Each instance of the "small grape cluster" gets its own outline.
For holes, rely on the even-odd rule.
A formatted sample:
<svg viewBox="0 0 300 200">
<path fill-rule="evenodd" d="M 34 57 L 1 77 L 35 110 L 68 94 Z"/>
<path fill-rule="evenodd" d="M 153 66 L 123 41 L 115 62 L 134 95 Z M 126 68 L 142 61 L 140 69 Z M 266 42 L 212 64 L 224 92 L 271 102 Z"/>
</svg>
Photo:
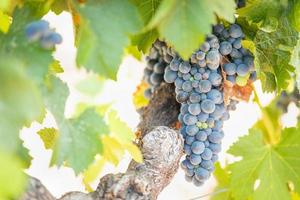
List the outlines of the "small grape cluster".
<svg viewBox="0 0 300 200">
<path fill-rule="evenodd" d="M 167 47 L 166 43 L 162 41 L 158 40 L 156 40 L 153 44 L 150 50 L 149 54 L 146 58 L 146 67 L 144 70 L 144 75 L 143 80 L 147 82 L 148 83 L 150 87 L 149 88 L 145 90 L 144 95 L 146 98 L 150 98 L 152 94 L 156 87 L 158 87 L 163 81 L 163 77 L 166 66 L 169 64 L 175 55 L 175 54 L 170 47 Z"/>
<path fill-rule="evenodd" d="M 39 21 L 34 21 L 28 24 L 25 29 L 25 33 L 28 40 L 28 41 L 33 42 L 40 42 L 41 47 L 45 49 L 50 50 L 54 48 L 56 44 L 58 44 L 62 43 L 62 39 L 61 35 L 57 33 L 52 29 L 50 29 L 49 24 L 50 23 L 44 20 L 37 20 Z"/>
<path fill-rule="evenodd" d="M 299 91 L 296 86 L 292 92 L 289 92 L 291 93 L 285 91 L 281 92 L 280 97 L 278 99 L 276 104 L 278 108 L 282 110 L 285 113 L 289 112 L 288 111 L 288 107 L 292 102 L 296 104 L 296 106 L 300 107 L 300 91 Z"/>
<path fill-rule="evenodd" d="M 175 84 L 176 99 L 181 105 L 180 112 L 178 119 L 182 125 L 180 131 L 184 139 L 184 150 L 186 157 L 181 164 L 185 172 L 187 181 L 192 182 L 197 186 L 202 185 L 210 176 L 214 168 L 214 164 L 218 159 L 218 154 L 221 150 L 221 141 L 224 136 L 223 127 L 223 122 L 229 118 L 229 110 L 235 110 L 238 101 L 234 100 L 229 101 L 229 105 L 225 105 L 223 92 L 224 76 L 226 79 L 230 76 L 242 76 L 239 74 L 242 70 L 244 76 L 248 78 L 247 73 L 253 73 L 251 72 L 253 62 L 246 62 L 247 59 L 253 61 L 253 58 L 249 52 L 241 46 L 241 40 L 243 33 L 238 25 L 234 24 L 227 29 L 222 25 L 217 25 L 219 31 L 222 30 L 219 35 L 218 33 L 210 35 L 198 50 L 192 54 L 191 58 L 187 62 L 175 54 L 169 65 L 165 69 L 164 78 L 165 82 Z M 233 69 L 228 70 L 227 63 L 237 67 Z M 230 70 L 230 74 L 226 73 Z"/>
<path fill-rule="evenodd" d="M 228 63 L 224 64 L 223 68 L 226 75 L 226 79 L 232 83 L 232 84 L 236 84 L 240 86 L 244 86 L 247 84 L 249 77 L 252 81 L 256 81 L 256 74 L 254 66 L 254 61 L 253 57 L 249 51 L 242 47 L 242 43 L 241 42 L 244 37 L 243 33 L 240 26 L 236 24 L 232 24 L 228 31 L 221 23 L 213 27 L 213 32 L 218 38 L 220 42 L 220 46 L 219 51 L 222 56 L 227 56 Z"/>
</svg>

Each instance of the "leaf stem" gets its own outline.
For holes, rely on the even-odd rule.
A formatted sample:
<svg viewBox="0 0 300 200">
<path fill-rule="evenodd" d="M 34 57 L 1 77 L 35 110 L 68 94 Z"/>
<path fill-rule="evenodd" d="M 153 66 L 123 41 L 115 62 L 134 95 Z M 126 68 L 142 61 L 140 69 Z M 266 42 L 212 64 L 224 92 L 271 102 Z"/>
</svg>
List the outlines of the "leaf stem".
<svg viewBox="0 0 300 200">
<path fill-rule="evenodd" d="M 260 101 L 257 93 L 254 87 L 254 95 L 255 101 L 259 107 L 262 113 L 262 120 L 264 125 L 266 129 L 266 133 L 265 131 L 264 133 L 267 139 L 267 143 L 274 145 L 278 143 L 280 139 L 280 133 L 273 125 L 272 121 L 271 117 L 272 118 L 266 110 L 262 105 Z"/>
</svg>

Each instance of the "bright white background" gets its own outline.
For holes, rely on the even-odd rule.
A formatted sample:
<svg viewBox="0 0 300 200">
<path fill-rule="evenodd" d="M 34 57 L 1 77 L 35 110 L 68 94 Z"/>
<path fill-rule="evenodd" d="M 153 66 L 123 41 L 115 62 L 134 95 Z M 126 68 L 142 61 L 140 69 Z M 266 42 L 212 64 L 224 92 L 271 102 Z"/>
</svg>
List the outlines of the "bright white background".
<svg viewBox="0 0 300 200">
<path fill-rule="evenodd" d="M 54 55 L 61 63 L 65 71 L 60 78 L 67 83 L 70 89 L 70 95 L 68 99 L 65 112 L 66 116 L 71 116 L 77 103 L 84 102 L 96 103 L 114 101 L 114 106 L 119 112 L 120 117 L 134 130 L 139 121 L 139 117 L 135 110 L 132 100 L 132 94 L 141 80 L 144 64 L 130 57 L 125 57 L 119 72 L 117 82 L 112 81 L 106 84 L 103 93 L 95 98 L 90 98 L 79 93 L 75 88 L 77 83 L 89 75 L 85 70 L 76 68 L 75 61 L 76 49 L 74 45 L 73 29 L 71 20 L 71 16 L 67 13 L 63 13 L 57 17 L 55 14 L 50 13 L 45 18 L 58 33 L 62 35 L 64 40 L 62 44 L 57 46 L 57 50 Z M 43 124 L 33 123 L 30 128 L 24 128 L 21 133 L 22 138 L 26 147 L 30 149 L 30 153 L 33 158 L 32 164 L 27 173 L 41 180 L 43 184 L 47 187 L 52 194 L 58 197 L 69 191 L 85 191 L 81 182 L 82 178 L 81 176 L 76 177 L 74 173 L 70 168 L 64 167 L 58 168 L 49 166 L 52 151 L 44 149 L 42 142 L 36 132 L 44 127 L 56 127 L 55 121 L 51 115 L 47 114 Z M 225 152 L 233 142 L 234 142 L 241 136 L 247 133 L 248 129 L 253 125 L 260 116 L 260 111 L 257 105 L 243 102 L 238 104 L 237 110 L 231 113 L 231 118 L 226 122 L 224 127 L 225 137 L 222 144 L 223 150 L 220 154 L 220 160 L 223 165 L 226 162 L 232 162 L 233 158 Z M 208 180 L 205 185 L 199 188 L 185 181 L 183 171 L 179 170 L 170 184 L 163 191 L 158 198 L 161 200 L 169 199 L 176 200 L 183 200 L 193 198 L 211 193 L 216 183 L 213 177 Z M 108 173 L 116 173 L 125 171 L 130 159 L 127 155 L 117 168 L 107 163 L 100 177 Z M 294 104 L 289 107 L 289 113 L 283 117 L 283 123 L 287 126 L 294 126 L 296 123 L 297 110 Z M 256 83 L 256 87 L 263 105 L 267 105 L 272 98 L 274 94 L 262 94 L 259 83 Z M 202 199 L 208 199 L 209 195 L 201 198 Z M 93 185 L 97 186 L 97 182 Z"/>
</svg>

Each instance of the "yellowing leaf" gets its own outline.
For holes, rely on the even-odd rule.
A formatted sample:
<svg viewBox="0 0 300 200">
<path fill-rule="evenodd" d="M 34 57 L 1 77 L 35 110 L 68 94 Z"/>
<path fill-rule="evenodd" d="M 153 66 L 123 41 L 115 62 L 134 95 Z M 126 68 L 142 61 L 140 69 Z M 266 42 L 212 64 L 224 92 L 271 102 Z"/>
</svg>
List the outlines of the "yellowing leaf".
<svg viewBox="0 0 300 200">
<path fill-rule="evenodd" d="M 292 200 L 300 200 L 300 195 L 298 193 L 292 192 L 291 196 Z"/>
<path fill-rule="evenodd" d="M 133 95 L 133 102 L 134 104 L 137 109 L 145 106 L 148 105 L 149 101 L 146 97 L 145 99 L 144 93 L 147 88 L 148 88 L 148 84 L 144 82 L 142 82 L 137 88 L 134 94 Z"/>
<path fill-rule="evenodd" d="M 46 149 L 51 149 L 53 148 L 55 144 L 59 134 L 58 135 L 58 131 L 54 128 L 45 128 L 37 132 L 39 136 L 40 136 L 43 142 Z"/>
<path fill-rule="evenodd" d="M 64 70 L 61 65 L 59 61 L 55 60 L 50 64 L 50 65 L 49 69 L 51 73 L 55 73 L 53 74 L 58 73 L 63 73 L 64 71 Z"/>
<path fill-rule="evenodd" d="M 123 145 L 124 147 L 130 154 L 135 161 L 141 163 L 143 162 L 143 158 L 142 154 L 140 150 L 135 144 L 131 143 L 127 143 Z"/>
<path fill-rule="evenodd" d="M 132 45 L 126 48 L 126 53 L 130 55 L 131 55 L 138 60 L 141 60 L 142 55 L 140 51 L 138 50 L 137 46 L 132 46 Z"/>
<path fill-rule="evenodd" d="M 106 135 L 102 137 L 103 149 L 103 154 L 104 158 L 115 165 L 118 165 L 119 161 L 122 159 L 124 152 L 124 148 L 123 150 L 122 145 L 114 138 Z"/>
<path fill-rule="evenodd" d="M 102 157 L 98 158 L 96 158 L 95 162 L 89 166 L 87 170 L 83 173 L 83 182 L 87 190 L 90 192 L 92 191 L 92 186 L 91 188 L 90 183 L 94 181 L 101 172 L 103 168 L 105 163 L 105 159 Z"/>
<path fill-rule="evenodd" d="M 2 33 L 7 33 L 12 22 L 12 17 L 11 17 L 8 15 L 7 15 L 0 10 L 0 31 L 4 32 Z"/>
<path fill-rule="evenodd" d="M 131 129 L 132 128 L 129 128 L 125 122 L 120 119 L 116 111 L 115 110 L 111 110 L 108 114 L 109 127 L 111 132 L 111 135 L 120 142 L 123 143 L 132 141 L 134 139 L 134 135 Z"/>
</svg>

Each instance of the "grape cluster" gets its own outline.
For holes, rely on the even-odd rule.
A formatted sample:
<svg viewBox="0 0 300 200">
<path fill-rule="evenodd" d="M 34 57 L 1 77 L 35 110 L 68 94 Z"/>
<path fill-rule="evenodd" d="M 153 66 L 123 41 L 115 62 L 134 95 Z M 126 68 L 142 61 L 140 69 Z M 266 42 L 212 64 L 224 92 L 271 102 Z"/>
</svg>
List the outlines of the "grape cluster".
<svg viewBox="0 0 300 200">
<path fill-rule="evenodd" d="M 156 40 L 152 46 L 150 50 L 149 54 L 146 58 L 146 67 L 144 70 L 144 75 L 143 80 L 147 82 L 148 83 L 150 87 L 146 90 L 145 89 L 144 95 L 146 98 L 150 98 L 152 94 L 156 87 L 158 87 L 164 79 L 163 80 L 164 72 L 166 67 L 171 61 L 175 55 L 171 48 L 167 47 L 166 43 L 162 41 L 158 40 Z"/>
<path fill-rule="evenodd" d="M 25 29 L 25 33 L 28 40 L 28 41 L 33 42 L 39 42 L 42 48 L 49 50 L 50 50 L 54 48 L 56 44 L 58 44 L 62 43 L 62 39 L 61 35 L 57 33 L 52 29 L 50 29 L 49 24 L 47 21 L 43 20 L 37 20 L 39 21 L 35 21 L 28 24 Z"/>
<path fill-rule="evenodd" d="M 289 112 L 288 111 L 288 107 L 293 101 L 296 105 L 296 106 L 300 107 L 300 91 L 299 91 L 296 86 L 293 91 L 289 93 L 285 91 L 281 92 L 280 96 L 277 101 L 277 107 L 283 111 L 285 113 Z"/>
<path fill-rule="evenodd" d="M 221 150 L 221 141 L 224 136 L 223 127 L 223 122 L 229 118 L 229 110 L 235 110 L 238 101 L 234 100 L 230 101 L 229 105 L 225 105 L 223 94 L 223 85 L 224 81 L 223 76 L 230 79 L 229 77 L 236 79 L 240 76 L 249 78 L 248 73 L 253 73 L 253 58 L 249 52 L 241 46 L 241 40 L 243 33 L 238 25 L 233 24 L 226 30 L 223 25 L 217 25 L 214 29 L 214 34 L 210 35 L 197 51 L 192 54 L 191 58 L 187 62 L 175 54 L 170 63 L 165 69 L 164 78 L 165 82 L 175 84 L 176 99 L 181 105 L 180 112 L 178 119 L 182 125 L 180 131 L 184 139 L 184 151 L 186 156 L 181 165 L 185 172 L 187 181 L 192 182 L 197 186 L 202 185 L 210 176 L 214 168 L 214 164 L 218 159 L 218 154 Z M 228 65 L 236 66 L 229 69 Z M 226 75 L 224 76 L 224 70 Z M 235 81 L 231 83 L 235 84 Z"/>
<path fill-rule="evenodd" d="M 217 24 L 219 25 L 214 26 L 213 31 L 218 38 L 220 42 L 220 46 L 219 51 L 222 56 L 226 56 L 228 63 L 224 64 L 223 69 L 226 74 L 226 79 L 232 83 L 232 84 L 236 84 L 240 86 L 244 86 L 247 84 L 249 77 L 252 81 L 256 81 L 256 74 L 254 66 L 254 61 L 253 57 L 250 52 L 246 49 L 242 47 L 242 43 L 241 42 L 244 37 L 244 35 L 240 26 L 236 24 L 232 24 L 227 30 L 222 24 Z"/>
</svg>

